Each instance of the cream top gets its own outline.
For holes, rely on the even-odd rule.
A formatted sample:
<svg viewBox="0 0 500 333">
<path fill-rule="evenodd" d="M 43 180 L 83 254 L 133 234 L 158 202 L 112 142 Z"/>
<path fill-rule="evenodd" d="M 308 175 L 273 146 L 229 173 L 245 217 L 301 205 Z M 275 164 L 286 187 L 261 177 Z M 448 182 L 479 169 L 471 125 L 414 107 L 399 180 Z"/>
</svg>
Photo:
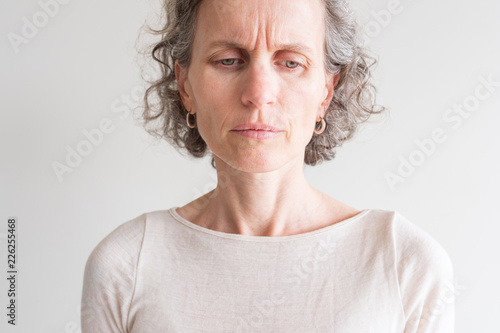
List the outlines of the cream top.
<svg viewBox="0 0 500 333">
<path fill-rule="evenodd" d="M 88 259 L 85 270 L 82 300 L 82 333 L 89 333 L 132 333 L 159 332 L 178 333 L 201 332 L 295 332 L 388 333 L 392 332 L 445 333 L 454 332 L 454 284 L 452 263 L 445 250 L 430 236 L 396 212 L 380 210 L 364 210 L 355 216 L 330 226 L 302 234 L 278 237 L 253 236 L 225 233 L 204 228 L 184 219 L 173 208 L 142 215 L 119 226 L 98 244 Z"/>
</svg>

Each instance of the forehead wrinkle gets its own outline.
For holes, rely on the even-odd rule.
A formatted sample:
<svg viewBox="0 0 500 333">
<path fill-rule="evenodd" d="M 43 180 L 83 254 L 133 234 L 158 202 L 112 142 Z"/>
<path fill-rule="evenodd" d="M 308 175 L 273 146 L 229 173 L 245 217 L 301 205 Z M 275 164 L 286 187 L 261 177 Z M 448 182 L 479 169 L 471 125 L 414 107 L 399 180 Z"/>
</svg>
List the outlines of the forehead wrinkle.
<svg viewBox="0 0 500 333">
<path fill-rule="evenodd" d="M 266 48 L 270 50 L 279 49 L 279 45 L 282 40 L 282 30 L 286 30 L 286 11 L 287 9 L 282 0 L 276 2 L 277 9 L 271 10 L 265 5 L 259 6 L 253 6 L 251 9 L 250 14 L 246 17 L 250 19 L 249 25 L 253 27 L 254 33 L 251 43 L 255 48 Z"/>
<path fill-rule="evenodd" d="M 270 49 L 276 48 L 276 44 L 283 40 L 283 30 L 287 30 L 286 24 L 287 10 L 286 0 L 282 0 L 276 1 L 274 10 L 269 10 L 269 5 L 256 5 L 250 1 L 245 1 L 243 5 L 238 1 L 224 1 L 208 0 L 207 2 L 213 4 L 213 9 L 217 18 L 218 26 L 222 28 L 228 25 L 228 17 L 231 21 L 230 26 L 239 26 L 239 29 L 223 30 L 224 34 L 231 38 L 228 39 L 244 42 L 248 49 L 262 48 L 266 47 Z"/>
<path fill-rule="evenodd" d="M 206 17 L 213 17 L 208 27 L 203 27 L 209 31 L 219 31 L 216 35 L 216 43 L 224 47 L 232 43 L 239 48 L 252 51 L 258 48 L 272 50 L 289 50 L 301 53 L 314 53 L 315 43 L 313 38 L 308 38 L 306 31 L 297 31 L 294 26 L 297 22 L 291 22 L 287 13 L 296 9 L 287 4 L 287 0 L 279 0 L 273 3 L 273 10 L 269 10 L 270 5 L 266 2 L 256 6 L 254 2 L 246 1 L 205 0 L 200 4 L 211 8 L 209 12 L 205 12 Z M 212 43 L 210 36 L 215 36 L 209 32 L 208 39 L 202 38 L 203 44 Z M 291 15 L 296 20 L 302 20 L 296 15 Z"/>
<path fill-rule="evenodd" d="M 265 6 L 258 6 L 253 12 L 258 12 L 260 19 L 258 23 L 259 29 L 259 34 L 255 39 L 257 38 L 261 47 L 266 46 L 268 50 L 288 50 L 306 54 L 314 54 L 315 44 L 314 39 L 309 36 L 319 36 L 312 30 L 296 30 L 302 28 L 297 28 L 294 24 L 303 22 L 303 18 L 299 17 L 302 22 L 291 22 L 290 17 L 297 19 L 297 15 L 289 15 L 291 11 L 297 9 L 290 6 L 289 0 L 279 0 L 275 2 L 274 10 L 270 10 Z M 318 4 L 322 5 L 321 0 L 312 0 Z M 324 18 L 324 9 L 321 5 L 321 14 Z M 322 52 L 325 46 L 322 45 Z M 320 32 L 324 35 L 324 30 Z"/>
<path fill-rule="evenodd" d="M 283 40 L 282 30 L 285 30 L 286 20 L 286 12 L 287 8 L 283 5 L 282 1 L 278 1 L 278 11 L 273 11 L 273 15 L 268 15 L 267 18 L 269 21 L 267 26 L 268 28 L 266 36 L 271 37 L 267 39 L 267 47 L 270 49 L 275 49 L 280 48 L 279 44 L 281 44 Z"/>
<path fill-rule="evenodd" d="M 208 21 L 209 27 L 204 27 L 209 36 L 215 31 L 217 35 L 217 42 L 210 43 L 209 47 L 214 46 L 227 47 L 231 44 L 244 44 L 248 47 L 250 45 L 255 45 L 255 42 L 257 34 L 254 30 L 259 27 L 258 16 L 255 12 L 254 8 L 250 7 L 250 16 L 248 13 L 242 14 L 242 7 L 238 5 L 238 1 L 227 1 L 207 0 L 202 2 L 202 6 L 204 5 L 210 8 L 208 13 L 205 13 L 204 17 L 213 17 Z M 203 39 L 204 45 L 207 41 Z M 213 30 L 215 24 L 216 30 Z"/>
</svg>

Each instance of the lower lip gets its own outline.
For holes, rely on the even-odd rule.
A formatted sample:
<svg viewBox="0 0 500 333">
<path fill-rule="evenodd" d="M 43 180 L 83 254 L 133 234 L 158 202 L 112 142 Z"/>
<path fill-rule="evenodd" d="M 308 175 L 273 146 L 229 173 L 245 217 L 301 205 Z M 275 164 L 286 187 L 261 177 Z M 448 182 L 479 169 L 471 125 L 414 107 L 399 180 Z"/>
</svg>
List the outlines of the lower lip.
<svg viewBox="0 0 500 333">
<path fill-rule="evenodd" d="M 245 137 L 250 138 L 261 140 L 269 139 L 274 137 L 281 133 L 281 132 L 268 131 L 264 130 L 234 130 L 236 131 L 231 131 L 233 132 L 240 135 Z"/>
</svg>

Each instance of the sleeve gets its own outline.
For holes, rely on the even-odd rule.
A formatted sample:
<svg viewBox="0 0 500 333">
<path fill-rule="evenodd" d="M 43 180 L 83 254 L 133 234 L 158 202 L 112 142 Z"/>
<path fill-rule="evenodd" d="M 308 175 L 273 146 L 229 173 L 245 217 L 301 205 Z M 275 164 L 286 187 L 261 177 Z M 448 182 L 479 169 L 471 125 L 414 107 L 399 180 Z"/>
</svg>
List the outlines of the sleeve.
<svg viewBox="0 0 500 333">
<path fill-rule="evenodd" d="M 429 235 L 397 213 L 395 227 L 398 281 L 401 295 L 401 300 L 405 315 L 405 326 L 404 333 L 454 333 L 454 304 L 455 298 L 453 266 L 449 256 L 441 245 Z"/>
<path fill-rule="evenodd" d="M 85 268 L 81 304 L 81 321 L 82 333 L 123 333 L 128 332 L 128 315 L 134 292 L 137 273 L 137 266 L 144 236 L 145 216 L 143 215 L 121 225 L 112 232 L 97 245 L 88 258 Z"/>
</svg>

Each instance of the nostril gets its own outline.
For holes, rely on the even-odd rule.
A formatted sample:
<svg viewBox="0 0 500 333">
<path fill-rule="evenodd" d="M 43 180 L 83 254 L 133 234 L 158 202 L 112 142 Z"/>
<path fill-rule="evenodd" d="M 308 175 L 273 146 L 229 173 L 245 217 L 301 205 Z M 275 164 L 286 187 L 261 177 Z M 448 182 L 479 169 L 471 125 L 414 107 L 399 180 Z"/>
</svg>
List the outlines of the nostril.
<svg viewBox="0 0 500 333">
<path fill-rule="evenodd" d="M 276 102 L 276 98 L 278 91 L 278 84 L 272 74 L 260 70 L 249 74 L 243 81 L 242 98 L 242 102 L 246 105 L 251 104 L 258 108 L 261 108 L 267 105 L 273 104 Z"/>
</svg>

